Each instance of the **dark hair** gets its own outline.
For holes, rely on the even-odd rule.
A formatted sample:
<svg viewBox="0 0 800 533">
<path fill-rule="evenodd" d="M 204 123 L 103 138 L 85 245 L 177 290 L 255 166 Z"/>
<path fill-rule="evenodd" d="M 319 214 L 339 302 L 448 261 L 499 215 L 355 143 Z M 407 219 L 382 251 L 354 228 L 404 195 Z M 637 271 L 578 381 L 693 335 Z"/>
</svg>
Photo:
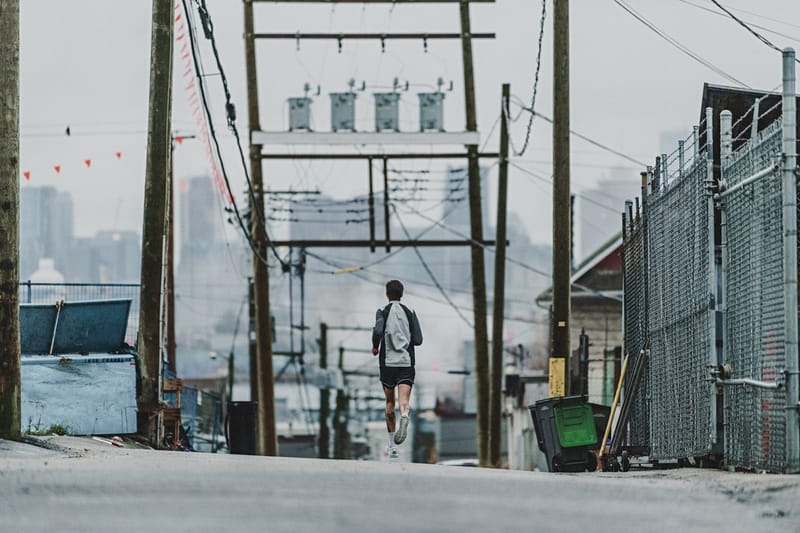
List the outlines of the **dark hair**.
<svg viewBox="0 0 800 533">
<path fill-rule="evenodd" d="M 386 285 L 386 291 L 387 297 L 391 300 L 399 300 L 403 295 L 404 288 L 402 283 L 398 280 L 390 280 Z"/>
</svg>

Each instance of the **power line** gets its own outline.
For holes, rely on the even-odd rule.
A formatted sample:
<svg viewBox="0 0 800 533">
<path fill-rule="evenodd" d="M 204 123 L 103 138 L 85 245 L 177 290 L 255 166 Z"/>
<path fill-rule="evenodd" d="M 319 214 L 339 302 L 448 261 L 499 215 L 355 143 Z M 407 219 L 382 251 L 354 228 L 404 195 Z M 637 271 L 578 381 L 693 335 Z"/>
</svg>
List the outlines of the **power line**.
<svg viewBox="0 0 800 533">
<path fill-rule="evenodd" d="M 741 86 L 751 88 L 750 86 L 734 77 L 700 56 L 678 41 L 661 30 L 642 15 L 621 0 L 613 0 L 616 4 L 649 29 L 673 46 L 691 58 L 723 77 Z"/>
<path fill-rule="evenodd" d="M 750 26 L 727 9 L 716 0 L 710 0 L 715 5 L 731 18 L 753 35 L 763 43 L 774 50 L 782 53 L 782 49 L 781 49 L 770 41 L 765 37 L 754 30 Z M 800 59 L 795 58 L 796 62 L 800 63 Z"/>
<path fill-rule="evenodd" d="M 540 175 L 526 169 L 517 164 L 512 161 L 510 164 L 522 172 L 526 174 L 539 180 L 552 185 L 552 181 Z M 613 208 L 601 203 L 582 194 L 577 194 L 575 195 L 586 201 L 613 213 L 618 214 L 619 210 Z"/>
<path fill-rule="evenodd" d="M 266 259 L 259 256 L 248 230 L 245 225 L 234 197 L 221 153 L 215 127 L 213 121 L 205 91 L 195 36 L 190 14 L 186 0 L 182 0 L 188 31 L 190 47 L 193 59 L 193 63 L 198 81 L 199 93 L 208 122 L 209 130 L 209 135 L 214 142 L 217 159 L 220 164 L 220 168 L 232 206 L 232 210 L 240 228 L 254 254 L 266 263 Z"/>
<path fill-rule="evenodd" d="M 440 293 L 451 307 L 455 310 L 458 315 L 471 329 L 475 326 L 465 317 L 461 311 L 452 301 L 447 293 L 438 281 L 430 268 L 425 261 L 417 247 L 413 247 L 414 251 L 424 269 Z M 406 237 L 410 239 L 410 235 L 397 210 L 393 203 L 392 207 L 403 232 L 405 233 Z"/>
<path fill-rule="evenodd" d="M 529 106 L 531 110 L 535 109 L 536 97 L 537 97 L 539 77 L 540 73 L 542 48 L 546 15 L 546 0 L 542 0 L 542 9 L 540 21 L 535 73 L 533 84 L 531 102 Z M 530 140 L 535 113 L 531 113 L 527 125 L 525 137 L 522 148 L 518 151 L 514 145 L 513 138 L 509 136 L 515 156 L 523 156 L 527 148 Z M 507 114 L 507 102 L 503 102 L 503 112 Z"/>
<path fill-rule="evenodd" d="M 642 167 L 646 167 L 647 164 L 619 151 L 609 147 L 574 130 L 570 129 L 571 134 L 592 145 L 605 151 L 618 156 Z M 520 105 L 522 111 L 525 111 L 534 115 L 538 116 L 547 122 L 553 125 L 553 121 L 551 118 L 536 111 L 532 108 L 527 107 L 518 102 L 514 102 L 518 105 Z"/>
<path fill-rule="evenodd" d="M 800 42 L 800 40 L 795 36 L 789 35 L 761 25 L 750 22 L 747 23 L 751 26 L 790 40 Z M 715 15 L 725 17 L 726 14 L 696 3 L 690 0 L 677 0 L 687 5 L 692 6 Z M 800 25 L 795 25 L 759 15 L 742 9 L 736 9 L 739 11 L 766 19 L 775 22 L 783 23 L 800 29 Z"/>
<path fill-rule="evenodd" d="M 283 261 L 269 238 L 264 214 L 258 207 L 247 167 L 238 132 L 235 123 L 236 116 L 223 67 L 220 60 L 213 31 L 213 25 L 203 0 L 199 8 L 204 34 L 211 42 L 214 55 L 226 97 L 226 115 L 229 128 L 234 134 L 251 200 L 252 209 L 262 222 L 262 226 L 273 254 L 280 264 L 284 265 Z M 252 236 L 245 225 L 236 202 L 225 167 L 218 141 L 214 124 L 205 92 L 204 77 L 200 69 L 200 63 L 195 34 L 186 0 L 182 0 L 183 7 L 186 14 L 186 23 L 188 28 L 189 40 L 202 101 L 204 110 L 208 119 L 210 137 L 213 139 L 220 168 L 237 222 L 255 256 L 267 265 L 266 257 L 261 256 L 252 240 Z"/>
</svg>

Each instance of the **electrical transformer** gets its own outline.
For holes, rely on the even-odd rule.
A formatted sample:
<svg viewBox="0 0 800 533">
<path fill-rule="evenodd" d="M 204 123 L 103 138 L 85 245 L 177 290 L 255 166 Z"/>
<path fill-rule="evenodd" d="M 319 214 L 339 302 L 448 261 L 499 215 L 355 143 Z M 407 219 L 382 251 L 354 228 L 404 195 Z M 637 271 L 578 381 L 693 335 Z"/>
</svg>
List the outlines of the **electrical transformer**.
<svg viewBox="0 0 800 533">
<path fill-rule="evenodd" d="M 395 92 L 389 93 L 374 93 L 375 103 L 375 117 L 376 131 L 390 130 L 395 132 L 399 131 L 399 120 L 398 115 L 400 94 Z"/>
<path fill-rule="evenodd" d="M 331 129 L 335 132 L 340 130 L 355 131 L 355 105 L 356 93 L 352 92 L 347 92 L 343 93 L 330 93 L 331 105 Z"/>
<path fill-rule="evenodd" d="M 431 93 L 419 93 L 420 127 L 420 131 L 444 131 L 443 112 L 443 107 L 444 93 L 439 91 Z"/>
<path fill-rule="evenodd" d="M 310 122 L 310 112 L 311 98 L 307 97 L 297 97 L 288 99 L 289 109 L 289 131 L 302 130 L 311 131 Z"/>
</svg>

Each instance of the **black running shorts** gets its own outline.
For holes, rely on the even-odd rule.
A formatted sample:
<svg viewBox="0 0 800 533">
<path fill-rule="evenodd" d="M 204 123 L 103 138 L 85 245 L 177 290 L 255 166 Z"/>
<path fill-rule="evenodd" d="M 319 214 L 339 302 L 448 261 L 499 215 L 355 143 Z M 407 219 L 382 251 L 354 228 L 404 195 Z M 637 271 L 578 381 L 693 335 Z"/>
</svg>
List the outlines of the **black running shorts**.
<svg viewBox="0 0 800 533">
<path fill-rule="evenodd" d="M 400 384 L 406 384 L 413 387 L 415 376 L 415 371 L 414 367 L 380 367 L 380 380 L 384 388 L 393 389 Z"/>
</svg>

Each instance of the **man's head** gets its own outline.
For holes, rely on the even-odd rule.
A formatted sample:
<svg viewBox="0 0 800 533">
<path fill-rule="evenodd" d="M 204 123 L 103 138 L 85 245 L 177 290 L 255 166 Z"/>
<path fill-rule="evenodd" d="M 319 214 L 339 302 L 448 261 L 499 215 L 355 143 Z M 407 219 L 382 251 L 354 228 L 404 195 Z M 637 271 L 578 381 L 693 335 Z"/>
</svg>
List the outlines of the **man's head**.
<svg viewBox="0 0 800 533">
<path fill-rule="evenodd" d="M 386 285 L 386 292 L 387 298 L 391 301 L 395 300 L 399 300 L 402 298 L 404 289 L 403 284 L 398 280 L 390 280 Z"/>
</svg>

